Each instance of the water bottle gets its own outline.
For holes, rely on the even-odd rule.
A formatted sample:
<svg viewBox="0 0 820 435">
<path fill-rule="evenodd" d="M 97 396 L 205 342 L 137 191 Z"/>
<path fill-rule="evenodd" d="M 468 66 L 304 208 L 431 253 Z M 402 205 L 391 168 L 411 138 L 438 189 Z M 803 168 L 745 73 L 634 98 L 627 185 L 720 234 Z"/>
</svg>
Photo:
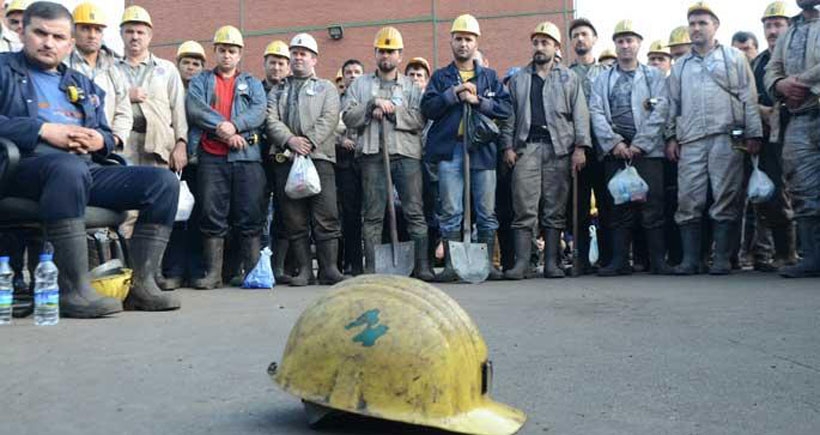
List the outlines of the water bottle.
<svg viewBox="0 0 820 435">
<path fill-rule="evenodd" d="M 58 323 L 59 319 L 59 299 L 58 270 L 53 261 L 53 254 L 41 254 L 39 258 L 39 263 L 35 271 L 35 285 L 34 296 L 35 300 L 34 321 L 35 325 L 54 325 Z"/>
<path fill-rule="evenodd" d="M 13 283 L 13 271 L 9 263 L 11 258 L 7 256 L 0 256 L 0 325 L 10 324 L 12 317 Z"/>
</svg>

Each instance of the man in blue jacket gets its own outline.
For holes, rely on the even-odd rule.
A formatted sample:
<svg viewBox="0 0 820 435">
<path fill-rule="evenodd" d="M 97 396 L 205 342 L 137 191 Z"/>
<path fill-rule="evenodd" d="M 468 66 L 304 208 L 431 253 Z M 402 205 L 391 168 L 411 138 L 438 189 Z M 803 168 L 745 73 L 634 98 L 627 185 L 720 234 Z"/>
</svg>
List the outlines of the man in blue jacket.
<svg viewBox="0 0 820 435">
<path fill-rule="evenodd" d="M 424 157 L 426 161 L 438 164 L 439 182 L 439 192 L 441 204 L 440 228 L 445 248 L 445 271 L 437 278 L 441 283 L 458 280 L 450 259 L 448 240 L 461 241 L 464 184 L 463 163 L 463 145 L 464 126 L 462 122 L 464 106 L 468 104 L 493 120 L 503 120 L 509 117 L 512 111 L 510 97 L 494 70 L 480 66 L 474 59 L 481 33 L 477 20 L 470 15 L 461 15 L 454 21 L 451 31 L 451 46 L 455 61 L 434 73 L 427 87 L 421 103 L 422 114 L 434 123 L 429 130 Z M 492 253 L 498 223 L 495 213 L 495 201 L 497 149 L 493 144 L 470 151 L 471 191 L 476 217 L 475 221 L 478 231 L 478 242 L 487 244 L 488 252 Z M 490 279 L 501 279 L 504 275 L 492 265 Z"/>
<path fill-rule="evenodd" d="M 104 93 L 85 76 L 62 65 L 72 48 L 72 14 L 61 5 L 49 2 L 35 2 L 24 13 L 23 52 L 0 55 L 0 136 L 15 142 L 23 154 L 18 169 L 7 191 L 18 196 L 38 201 L 46 236 L 53 246 L 55 263 L 59 269 L 60 311 L 63 317 L 89 318 L 105 316 L 122 310 L 123 306 L 118 300 L 99 296 L 90 286 L 84 214 L 88 205 L 120 210 L 138 209 L 140 213 L 130 245 L 130 257 L 134 272 L 131 289 L 124 308 L 154 311 L 180 308 L 178 300 L 162 293 L 154 280 L 174 221 L 178 198 L 178 183 L 173 173 L 167 170 L 145 167 L 100 166 L 92 160 L 106 157 L 114 148 L 115 141 L 106 119 L 103 105 Z"/>
<path fill-rule="evenodd" d="M 262 83 L 251 75 L 238 69 L 244 45 L 240 31 L 232 26 L 225 26 L 217 30 L 214 39 L 214 50 L 217 64 L 214 70 L 204 71 L 191 80 L 186 99 L 186 106 L 189 122 L 189 144 L 198 147 L 198 190 L 202 213 L 200 227 L 203 237 L 207 273 L 203 278 L 195 281 L 194 286 L 200 289 L 211 289 L 221 286 L 224 239 L 232 226 L 239 235 L 240 258 L 245 272 L 252 270 L 259 258 L 262 228 L 266 212 L 265 194 L 266 188 L 260 148 L 261 127 L 264 123 L 267 100 Z"/>
</svg>

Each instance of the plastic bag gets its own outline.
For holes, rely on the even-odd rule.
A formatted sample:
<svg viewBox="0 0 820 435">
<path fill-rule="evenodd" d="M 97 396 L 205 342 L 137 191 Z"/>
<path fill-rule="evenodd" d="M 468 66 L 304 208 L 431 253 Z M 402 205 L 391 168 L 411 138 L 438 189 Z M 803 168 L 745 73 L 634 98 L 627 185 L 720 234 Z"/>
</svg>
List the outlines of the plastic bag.
<svg viewBox="0 0 820 435">
<path fill-rule="evenodd" d="M 599 258 L 599 253 L 597 235 L 597 229 L 595 225 L 590 225 L 589 228 L 590 244 L 588 256 L 588 260 L 590 265 L 595 265 Z"/>
<path fill-rule="evenodd" d="M 494 121 L 477 110 L 474 110 L 467 105 L 466 128 L 466 133 L 469 139 L 469 145 L 471 150 L 475 150 L 492 143 L 496 141 L 500 134 L 500 130 Z"/>
<path fill-rule="evenodd" d="M 748 183 L 747 194 L 749 201 L 755 204 L 765 203 L 771 199 L 775 191 L 775 187 L 772 181 L 758 166 L 759 161 L 758 156 L 753 156 L 752 159 L 753 169 Z"/>
<path fill-rule="evenodd" d="M 190 217 L 195 203 L 195 199 L 188 186 L 186 181 L 181 180 L 181 173 L 177 173 L 177 177 L 180 181 L 178 204 L 175 220 L 177 222 L 186 222 Z"/>
<path fill-rule="evenodd" d="M 617 172 L 608 183 L 608 189 L 613 198 L 615 206 L 632 202 L 645 202 L 648 194 L 649 188 L 648 184 L 641 178 L 637 171 L 630 163 L 626 163 L 626 167 Z"/>
<path fill-rule="evenodd" d="M 295 157 L 294 161 L 290 170 L 284 190 L 287 196 L 292 199 L 300 199 L 312 196 L 321 192 L 321 185 L 318 173 L 311 159 L 301 155 Z"/>
<path fill-rule="evenodd" d="M 260 253 L 259 260 L 255 266 L 245 278 L 241 286 L 244 289 L 271 289 L 276 285 L 275 280 L 271 265 L 271 260 L 272 252 L 269 247 L 265 247 Z"/>
</svg>

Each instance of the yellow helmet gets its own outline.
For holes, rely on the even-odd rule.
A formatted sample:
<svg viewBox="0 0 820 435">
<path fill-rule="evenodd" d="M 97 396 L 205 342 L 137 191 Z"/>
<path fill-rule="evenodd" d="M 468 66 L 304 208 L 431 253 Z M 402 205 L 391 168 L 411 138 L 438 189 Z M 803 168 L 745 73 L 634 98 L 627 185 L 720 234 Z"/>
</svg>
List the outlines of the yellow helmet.
<svg viewBox="0 0 820 435">
<path fill-rule="evenodd" d="M 561 33 L 557 26 L 551 22 L 547 21 L 538 24 L 531 34 L 531 38 L 538 34 L 547 36 L 551 38 L 560 45 L 561 43 Z"/>
<path fill-rule="evenodd" d="M 706 13 L 710 15 L 719 21 L 718 17 L 711 7 L 704 1 L 699 1 L 689 7 L 687 14 L 687 18 L 693 14 L 698 13 Z"/>
<path fill-rule="evenodd" d="M 457 17 L 453 22 L 450 33 L 454 33 L 459 32 L 470 33 L 479 36 L 481 35 L 479 23 L 475 17 L 469 14 L 465 14 Z"/>
<path fill-rule="evenodd" d="M 679 26 L 673 30 L 670 34 L 669 40 L 668 47 L 672 47 L 682 45 L 686 45 L 691 44 L 689 32 L 687 26 Z"/>
<path fill-rule="evenodd" d="M 16 12 L 24 12 L 29 5 L 33 0 L 13 0 L 7 7 L 5 12 L 6 16 L 11 13 Z"/>
<path fill-rule="evenodd" d="M 263 57 L 271 55 L 282 57 L 290 59 L 290 52 L 287 44 L 280 40 L 275 40 L 267 45 Z"/>
<path fill-rule="evenodd" d="M 213 44 L 217 44 L 232 45 L 240 47 L 244 47 L 243 37 L 240 31 L 235 26 L 227 25 L 219 28 L 215 33 L 213 41 Z"/>
<path fill-rule="evenodd" d="M 201 58 L 204 62 L 206 59 L 206 54 L 203 46 L 196 41 L 190 40 L 182 43 L 178 48 L 176 56 L 177 61 L 183 57 L 196 57 Z"/>
<path fill-rule="evenodd" d="M 615 27 L 612 37 L 613 40 L 620 36 L 625 35 L 633 35 L 643 40 L 642 35 L 635 31 L 632 20 L 626 19 L 618 22 Z"/>
<path fill-rule="evenodd" d="M 150 16 L 146 9 L 137 5 L 133 5 L 125 9 L 121 21 L 121 25 L 128 23 L 140 23 L 153 27 L 152 21 Z"/>
<path fill-rule="evenodd" d="M 387 26 L 380 29 L 375 36 L 374 45 L 375 49 L 397 50 L 401 50 L 404 48 L 402 35 L 395 27 Z"/>
<path fill-rule="evenodd" d="M 433 286 L 412 278 L 378 275 L 363 275 L 336 285 L 305 310 L 292 329 L 280 365 L 272 364 L 268 373 L 283 390 L 302 399 L 309 414 L 318 410 L 314 423 L 329 413 L 339 411 L 466 434 L 487 435 L 511 435 L 518 431 L 527 418 L 523 412 L 492 400 L 490 396 L 492 369 L 487 347 L 474 322 L 454 300 Z"/>
<path fill-rule="evenodd" d="M 425 58 L 421 57 L 414 57 L 407 63 L 405 71 L 411 67 L 422 67 L 427 71 L 427 75 L 430 76 L 432 72 L 431 67 L 429 63 Z"/>
<path fill-rule="evenodd" d="M 96 4 L 89 2 L 79 4 L 74 10 L 73 15 L 74 24 L 80 24 L 95 25 L 105 27 L 107 26 L 103 12 Z"/>
<path fill-rule="evenodd" d="M 657 40 L 652 42 L 649 49 L 648 53 L 649 55 L 656 54 L 660 54 L 672 57 L 671 56 L 670 50 L 663 40 Z"/>
<path fill-rule="evenodd" d="M 782 18 L 789 19 L 790 17 L 787 13 L 787 7 L 785 2 L 781 1 L 776 1 L 768 5 L 761 20 L 765 22 L 766 19 L 773 18 Z"/>
<path fill-rule="evenodd" d="M 617 59 L 617 55 L 615 52 L 612 48 L 606 48 L 600 53 L 598 61 L 601 62 L 608 59 Z"/>
</svg>

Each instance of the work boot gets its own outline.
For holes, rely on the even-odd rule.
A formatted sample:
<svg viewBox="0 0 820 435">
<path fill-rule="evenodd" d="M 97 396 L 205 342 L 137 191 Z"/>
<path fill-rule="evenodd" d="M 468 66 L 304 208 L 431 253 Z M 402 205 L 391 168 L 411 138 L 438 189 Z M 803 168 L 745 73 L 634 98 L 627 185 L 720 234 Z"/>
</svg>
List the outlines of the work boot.
<svg viewBox="0 0 820 435">
<path fill-rule="evenodd" d="M 796 264 L 795 232 L 793 225 L 785 225 L 772 228 L 771 231 L 775 252 L 773 262 L 769 265 L 777 272 L 781 267 L 790 266 Z"/>
<path fill-rule="evenodd" d="M 165 277 L 161 272 L 155 277 L 157 285 L 161 290 L 166 291 L 172 291 L 182 287 L 183 283 L 183 277 Z"/>
<path fill-rule="evenodd" d="M 654 275 L 667 275 L 671 273 L 671 269 L 668 265 L 665 258 L 666 252 L 666 244 L 664 228 L 660 227 L 658 228 L 646 229 L 646 237 L 650 262 L 650 273 Z"/>
<path fill-rule="evenodd" d="M 288 239 L 277 239 L 275 249 L 276 250 L 273 261 L 273 271 L 275 280 L 277 284 L 288 284 L 292 278 L 285 270 L 285 261 L 290 244 Z"/>
<path fill-rule="evenodd" d="M 161 260 L 169 239 L 172 228 L 168 226 L 153 224 L 138 224 L 135 227 L 130 243 L 130 259 L 133 269 L 131 288 L 127 297 L 124 302 L 125 309 L 143 311 L 161 311 L 174 310 L 180 308 L 180 303 L 178 299 L 170 295 L 163 293 L 156 283 L 156 277 L 161 267 Z"/>
<path fill-rule="evenodd" d="M 54 247 L 54 261 L 59 271 L 58 275 L 60 315 L 67 318 L 96 318 L 116 313 L 123 310 L 122 304 L 118 299 L 100 296 L 91 286 L 88 271 L 88 252 L 85 223 L 82 218 L 62 220 L 46 224 L 46 233 L 47 239 Z"/>
<path fill-rule="evenodd" d="M 213 289 L 222 286 L 222 277 L 224 246 L 224 239 L 220 237 L 205 237 L 203 240 L 204 259 L 206 263 L 206 275 L 193 281 L 193 286 L 197 289 Z"/>
<path fill-rule="evenodd" d="M 630 243 L 631 228 L 616 228 L 611 231 L 612 237 L 612 256 L 609 264 L 604 267 L 598 269 L 598 276 L 605 277 L 628 275 L 632 275 L 632 269 L 629 263 Z"/>
<path fill-rule="evenodd" d="M 780 275 L 787 278 L 798 278 L 815 277 L 820 276 L 820 218 L 813 218 L 801 218 L 797 220 L 799 238 L 802 250 L 802 258 L 799 263 L 793 266 L 784 267 L 779 270 Z"/>
<path fill-rule="evenodd" d="M 559 267 L 558 262 L 560 258 L 559 254 L 560 238 L 561 230 L 549 228 L 545 230 L 545 259 L 543 275 L 546 278 L 564 278 L 566 273 Z"/>
<path fill-rule="evenodd" d="M 442 241 L 445 254 L 445 267 L 441 274 L 436 276 L 436 281 L 442 283 L 456 282 L 460 279 L 453 266 L 449 244 L 448 241 L 454 241 L 458 242 L 461 236 L 460 232 L 456 231 L 451 233 L 443 234 Z"/>
<path fill-rule="evenodd" d="M 423 236 L 413 238 L 415 257 L 415 267 L 412 275 L 416 278 L 426 282 L 431 282 L 435 281 L 435 275 L 430 265 L 430 262 L 428 254 L 429 246 L 429 238 L 425 235 Z"/>
<path fill-rule="evenodd" d="M 504 278 L 511 280 L 520 280 L 525 278 L 525 275 L 530 266 L 530 260 L 532 249 L 532 235 L 530 231 L 526 230 L 516 229 L 513 236 L 515 252 L 515 265 L 504 273 Z"/>
<path fill-rule="evenodd" d="M 734 223 L 730 222 L 714 222 L 714 242 L 715 240 L 714 256 L 711 268 L 709 270 L 709 275 L 727 275 L 731 273 L 732 269 L 731 258 L 736 235 L 734 231 Z"/>
<path fill-rule="evenodd" d="M 339 239 L 332 239 L 324 241 L 317 242 L 317 256 L 319 264 L 319 284 L 324 285 L 333 285 L 345 279 L 345 277 L 338 269 L 337 263 L 339 248 Z"/>
<path fill-rule="evenodd" d="M 672 269 L 672 274 L 677 275 L 694 275 L 698 273 L 701 265 L 701 226 L 699 222 L 693 223 L 683 224 L 679 226 L 681 235 L 681 243 L 683 254 L 683 258 L 680 264 Z"/>
<path fill-rule="evenodd" d="M 478 243 L 484 243 L 487 247 L 489 266 L 490 273 L 487 279 L 493 281 L 504 280 L 504 273 L 496 267 L 493 262 L 493 256 L 495 244 L 496 231 L 478 231 Z"/>
<path fill-rule="evenodd" d="M 253 269 L 259 261 L 261 246 L 261 236 L 240 236 L 238 239 L 239 244 L 238 249 L 240 256 L 240 266 L 237 274 L 231 278 L 229 285 L 232 287 L 241 287 L 245 278 Z"/>
<path fill-rule="evenodd" d="M 364 252 L 364 257 L 365 261 L 363 273 L 366 274 L 376 274 L 375 265 L 375 254 L 376 246 L 379 244 L 380 240 L 379 236 L 373 237 L 369 237 L 366 235 L 363 236 Z"/>
<path fill-rule="evenodd" d="M 291 249 L 295 260 L 299 270 L 299 274 L 292 277 L 289 285 L 296 287 L 307 286 L 313 280 L 312 261 L 310 247 L 310 243 L 308 238 L 302 238 L 291 241 Z"/>
</svg>

